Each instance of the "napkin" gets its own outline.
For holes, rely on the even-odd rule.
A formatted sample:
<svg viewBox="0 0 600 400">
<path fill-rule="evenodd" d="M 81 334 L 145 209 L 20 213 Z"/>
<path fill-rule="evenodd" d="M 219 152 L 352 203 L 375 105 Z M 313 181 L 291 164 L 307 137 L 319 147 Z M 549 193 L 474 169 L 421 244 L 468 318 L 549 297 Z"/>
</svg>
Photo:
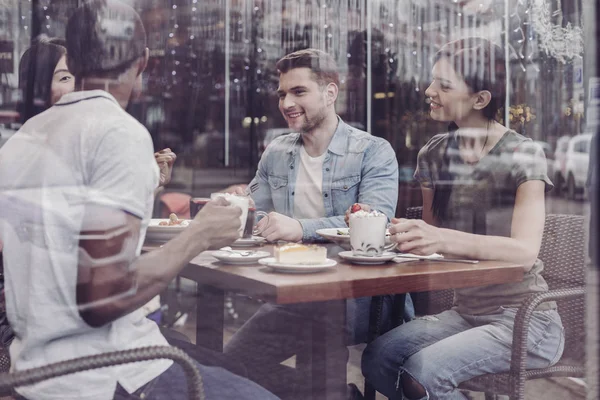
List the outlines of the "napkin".
<svg viewBox="0 0 600 400">
<path fill-rule="evenodd" d="M 397 263 L 408 262 L 416 260 L 420 260 L 439 259 L 444 257 L 438 253 L 434 253 L 426 256 L 413 254 L 411 253 L 399 253 L 398 256 L 393 259 L 393 261 Z"/>
</svg>

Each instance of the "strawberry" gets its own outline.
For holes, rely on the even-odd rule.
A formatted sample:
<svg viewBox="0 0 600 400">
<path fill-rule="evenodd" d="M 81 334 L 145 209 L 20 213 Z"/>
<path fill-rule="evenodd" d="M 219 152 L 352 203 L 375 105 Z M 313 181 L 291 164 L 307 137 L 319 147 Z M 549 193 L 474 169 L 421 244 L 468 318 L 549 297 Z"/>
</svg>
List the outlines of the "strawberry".
<svg viewBox="0 0 600 400">
<path fill-rule="evenodd" d="M 351 213 L 353 213 L 357 212 L 361 210 L 361 208 L 360 204 L 356 203 L 352 205 L 351 209 Z"/>
</svg>

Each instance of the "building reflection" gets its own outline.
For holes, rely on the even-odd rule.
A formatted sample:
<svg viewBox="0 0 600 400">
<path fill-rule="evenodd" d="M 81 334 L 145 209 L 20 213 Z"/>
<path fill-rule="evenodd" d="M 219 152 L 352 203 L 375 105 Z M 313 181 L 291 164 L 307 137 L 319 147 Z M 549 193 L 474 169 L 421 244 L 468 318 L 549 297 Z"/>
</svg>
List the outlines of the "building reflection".
<svg viewBox="0 0 600 400">
<path fill-rule="evenodd" d="M 510 117 L 510 127 L 554 148 L 559 136 L 573 136 L 583 130 L 584 83 L 581 54 L 548 54 L 548 36 L 530 3 L 522 0 L 508 0 L 508 16 L 505 1 L 385 0 L 303 0 L 187 0 L 177 1 L 151 0 L 128 0 L 140 13 L 147 29 L 151 58 L 145 78 L 145 95 L 129 109 L 151 132 L 157 148 L 169 146 L 181 154 L 181 162 L 192 168 L 233 168 L 241 181 L 249 177 L 257 164 L 262 144 L 268 131 L 286 127 L 277 109 L 275 61 L 286 53 L 303 48 L 314 47 L 330 52 L 339 63 L 342 80 L 338 111 L 344 120 L 390 141 L 396 150 L 408 185 L 418 149 L 434 134 L 446 128 L 429 120 L 423 93 L 430 81 L 431 58 L 438 47 L 449 40 L 469 35 L 484 36 L 500 44 L 509 43 L 511 82 L 510 110 L 500 117 Z M 65 22 L 79 0 L 27 1 L 5 0 L 0 7 L 0 40 L 13 43 L 14 59 L 12 70 L 3 71 L 0 109 L 14 109 L 17 99 L 15 71 L 18 59 L 35 33 L 51 36 L 64 36 Z M 545 1 L 551 24 L 576 33 L 581 21 L 581 0 L 571 2 Z M 572 45 L 565 43 L 564 49 L 577 47 L 572 35 Z"/>
</svg>

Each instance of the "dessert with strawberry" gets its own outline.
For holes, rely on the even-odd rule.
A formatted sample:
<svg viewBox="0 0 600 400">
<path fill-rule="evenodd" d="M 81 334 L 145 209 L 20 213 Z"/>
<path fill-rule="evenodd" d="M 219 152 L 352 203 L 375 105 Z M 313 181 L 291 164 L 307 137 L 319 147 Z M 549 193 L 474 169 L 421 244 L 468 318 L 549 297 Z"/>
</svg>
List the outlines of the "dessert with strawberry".
<svg viewBox="0 0 600 400">
<path fill-rule="evenodd" d="M 359 211 L 362 210 L 361 205 L 358 203 L 354 203 L 351 207 L 351 213 L 354 213 Z"/>
</svg>

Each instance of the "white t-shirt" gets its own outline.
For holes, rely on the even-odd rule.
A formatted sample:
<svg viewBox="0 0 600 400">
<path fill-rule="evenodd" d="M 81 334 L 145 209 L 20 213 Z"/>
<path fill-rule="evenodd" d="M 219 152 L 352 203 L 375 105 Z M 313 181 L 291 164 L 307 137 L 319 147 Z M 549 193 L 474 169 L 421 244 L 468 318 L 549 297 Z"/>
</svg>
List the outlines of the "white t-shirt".
<svg viewBox="0 0 600 400">
<path fill-rule="evenodd" d="M 313 219 L 325 217 L 322 188 L 323 174 L 323 163 L 327 152 L 317 157 L 311 157 L 302 145 L 300 149 L 300 164 L 296 181 L 294 197 L 294 218 L 299 219 Z"/>
<path fill-rule="evenodd" d="M 168 345 L 156 324 L 145 318 L 141 309 L 135 311 L 99 328 L 90 328 L 79 315 L 76 299 L 76 286 L 78 267 L 78 235 L 81 229 L 84 206 L 97 205 L 121 210 L 141 219 L 142 229 L 139 242 L 134 244 L 139 255 L 152 210 L 154 190 L 158 183 L 159 173 L 153 154 L 152 142 L 148 131 L 132 117 L 125 112 L 111 95 L 103 91 L 87 91 L 67 94 L 53 107 L 28 121 L 0 150 L 0 240 L 5 243 L 3 249 L 6 290 L 7 315 L 16 335 L 10 349 L 12 370 L 21 370 L 79 357 L 152 345 Z M 129 392 L 133 392 L 165 371 L 173 363 L 167 359 L 88 371 L 46 381 L 34 386 L 19 388 L 19 393 L 31 400 L 112 399 L 118 383 Z M 105 226 L 114 222 L 98 218 L 98 222 Z"/>
</svg>

